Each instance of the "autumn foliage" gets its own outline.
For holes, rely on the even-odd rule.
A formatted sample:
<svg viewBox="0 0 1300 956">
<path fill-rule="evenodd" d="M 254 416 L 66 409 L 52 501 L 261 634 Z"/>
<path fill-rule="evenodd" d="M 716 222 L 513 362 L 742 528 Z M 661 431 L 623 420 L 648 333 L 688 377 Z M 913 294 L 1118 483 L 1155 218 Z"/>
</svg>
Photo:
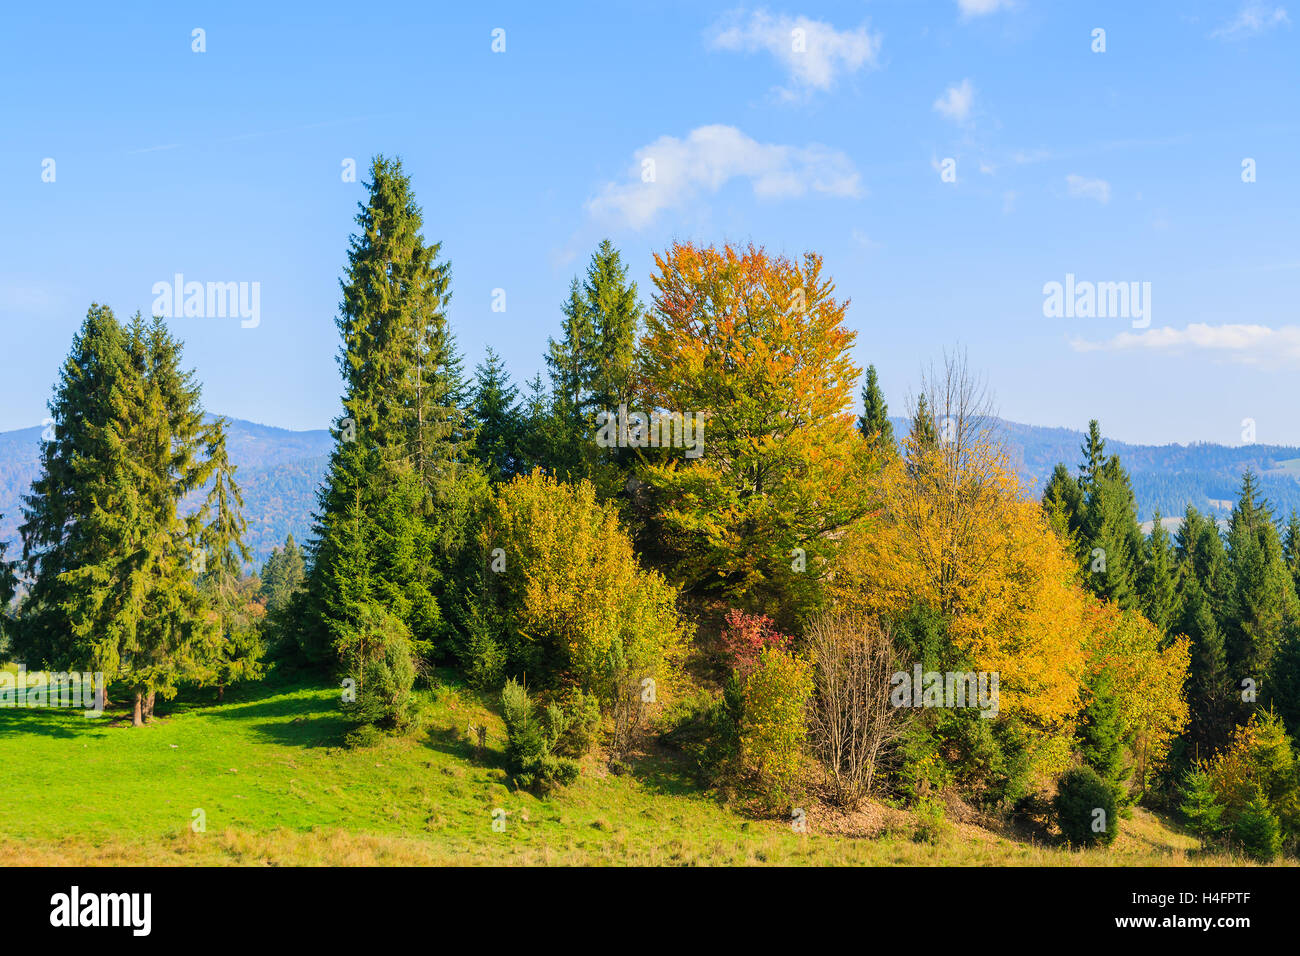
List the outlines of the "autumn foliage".
<svg viewBox="0 0 1300 956">
<path fill-rule="evenodd" d="M 836 546 L 835 534 L 862 513 L 861 481 L 872 465 L 855 428 L 851 402 L 859 371 L 849 356 L 856 334 L 844 324 L 848 301 L 834 299 L 834 283 L 823 275 L 821 257 L 810 252 L 798 263 L 753 246 L 717 248 L 678 243 L 656 257 L 655 294 L 641 345 L 640 384 L 642 398 L 650 408 L 707 414 L 704 455 L 697 459 L 661 456 L 646 465 L 641 476 L 657 492 L 654 522 L 677 574 L 689 588 L 718 592 L 751 609 L 792 618 L 817 603 L 821 581 Z"/>
</svg>

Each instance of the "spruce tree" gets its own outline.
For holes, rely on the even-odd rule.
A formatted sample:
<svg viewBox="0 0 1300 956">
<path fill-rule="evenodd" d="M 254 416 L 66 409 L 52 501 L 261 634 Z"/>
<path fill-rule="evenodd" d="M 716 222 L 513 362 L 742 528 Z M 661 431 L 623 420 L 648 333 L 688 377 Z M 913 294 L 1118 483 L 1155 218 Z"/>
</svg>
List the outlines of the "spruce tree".
<svg viewBox="0 0 1300 956">
<path fill-rule="evenodd" d="M 473 397 L 471 404 L 476 434 L 474 453 L 492 482 L 507 480 L 520 472 L 521 410 L 518 403 L 518 388 L 511 382 L 502 360 L 492 348 L 488 347 L 485 359 L 476 369 Z"/>
<path fill-rule="evenodd" d="M 574 277 L 562 310 L 562 338 L 549 340 L 546 361 L 552 385 L 548 464 L 554 475 L 567 478 L 590 478 L 605 497 L 617 493 L 631 461 L 631 449 L 596 447 L 595 440 L 597 412 L 612 412 L 631 401 L 633 354 L 641 311 L 636 284 L 627 280 L 627 269 L 611 241 L 605 238 L 593 254 L 583 283 Z"/>
<path fill-rule="evenodd" d="M 918 397 L 910 428 L 910 436 L 917 451 L 922 452 L 934 449 L 938 446 L 939 438 L 937 425 L 926 394 L 922 393 Z"/>
<path fill-rule="evenodd" d="M 1072 554 L 1079 551 L 1083 516 L 1083 494 L 1078 482 L 1062 463 L 1057 463 L 1044 490 L 1042 505 L 1049 523 L 1065 543 Z"/>
<path fill-rule="evenodd" d="M 212 470 L 211 485 L 203 507 L 204 525 L 200 533 L 205 557 L 205 567 L 200 579 L 201 590 L 217 624 L 206 660 L 206 682 L 216 684 L 219 700 L 228 685 L 241 681 L 258 679 L 262 674 L 263 648 L 259 634 L 249 614 L 243 586 L 245 564 L 252 558 L 244 542 L 247 526 L 242 513 L 243 497 L 235 478 L 237 468 L 229 460 L 226 448 L 226 419 L 218 419 L 208 427 L 206 439 Z"/>
<path fill-rule="evenodd" d="M 1189 725 L 1186 733 L 1189 754 L 1194 759 L 1207 759 L 1227 742 L 1234 725 L 1234 684 L 1228 672 L 1223 636 L 1207 594 L 1190 566 L 1184 566 L 1181 575 L 1178 610 L 1174 631 L 1188 636 L 1190 657 L 1186 690 L 1189 713 Z"/>
<path fill-rule="evenodd" d="M 343 656 L 364 670 L 370 663 L 356 655 L 358 635 L 373 634 L 378 608 L 402 624 L 418 653 L 432 653 L 446 626 L 441 606 L 449 599 L 451 554 L 464 546 L 474 496 L 481 495 L 482 476 L 471 454 L 474 436 L 465 410 L 462 363 L 445 316 L 450 278 L 450 264 L 438 262 L 439 244 L 426 244 L 422 236 L 423 216 L 400 162 L 377 157 L 372 164 L 368 195 L 357 216 L 360 231 L 351 238 L 338 324 L 342 340 L 339 362 L 344 380 L 343 413 L 333 427 L 336 442 L 324 487 L 319 493 L 306 594 L 302 597 L 302 626 L 296 636 L 307 658 L 318 663 L 338 662 Z"/>
<path fill-rule="evenodd" d="M 264 565 L 261 573 L 260 592 L 266 603 L 268 614 L 280 612 L 287 607 L 294 593 L 301 587 L 304 577 L 305 567 L 302 552 L 290 532 L 282 548 L 274 548 Z"/>
<path fill-rule="evenodd" d="M 1290 513 L 1283 539 L 1283 555 L 1285 564 L 1291 573 L 1296 590 L 1300 595 L 1300 514 L 1293 508 Z"/>
<path fill-rule="evenodd" d="M 102 671 L 107 680 L 120 682 L 134 697 L 134 723 L 141 724 L 156 695 L 172 696 L 181 682 L 201 676 L 211 625 L 196 580 L 203 567 L 197 518 L 179 516 L 179 501 L 202 487 L 215 465 L 203 455 L 203 414 L 193 373 L 181 368 L 181 349 L 160 318 L 147 323 L 137 314 L 125 331 L 106 307 L 94 305 L 75 339 L 51 404 L 53 435 L 41 444 L 41 471 L 25 501 L 24 561 L 33 586 L 16 633 L 15 650 L 24 661 L 54 668 Z"/>
<path fill-rule="evenodd" d="M 1080 448 L 1083 458 L 1080 468 L 1080 484 L 1086 494 L 1090 492 L 1105 463 L 1105 443 L 1102 436 L 1098 420 L 1094 419 L 1089 422 L 1089 429 L 1084 441 Z"/>
<path fill-rule="evenodd" d="M 121 451 L 120 427 L 114 420 L 115 407 L 131 373 L 124 331 L 109 308 L 94 304 L 74 339 L 49 406 L 52 424 L 41 444 L 38 476 L 25 497 L 21 529 L 23 570 L 31 583 L 29 595 L 15 629 L 11 648 L 15 657 L 31 667 L 92 670 L 114 675 L 118 667 L 117 642 L 108 635 L 110 622 L 124 620 L 128 609 L 121 576 L 115 576 L 117 560 L 112 538 L 91 533 L 90 519 L 100 510 L 95 496 L 126 485 L 128 465 Z M 72 581 L 63 575 L 81 567 L 102 567 L 101 583 L 95 591 L 104 598 L 78 632 L 73 631 L 70 610 L 77 601 Z"/>
<path fill-rule="evenodd" d="M 869 365 L 866 372 L 866 381 L 862 390 L 863 414 L 859 419 L 859 431 L 877 452 L 886 455 L 896 454 L 892 424 L 889 419 L 887 406 L 878 382 L 877 372 L 874 365 Z"/>
<path fill-rule="evenodd" d="M 368 196 L 355 219 L 361 231 L 352 235 L 337 324 L 343 341 L 339 364 L 345 382 L 344 409 L 360 441 L 379 451 L 384 460 L 407 463 L 426 485 L 447 462 L 462 457 L 469 444 L 464 413 L 457 405 L 464 387 L 460 359 L 446 318 L 451 264 L 438 261 L 441 243 L 426 244 L 422 235 L 423 217 L 400 161 L 377 156 L 372 163 Z"/>
<path fill-rule="evenodd" d="M 1092 697 L 1084 712 L 1084 720 L 1080 730 L 1080 751 L 1085 763 L 1098 773 L 1100 777 L 1114 788 L 1117 798 L 1121 803 L 1126 802 L 1122 785 L 1131 772 L 1125 767 L 1124 742 L 1125 728 L 1121 719 L 1112 676 L 1109 671 L 1102 671 L 1095 677 L 1091 691 Z"/>
<path fill-rule="evenodd" d="M 1157 510 L 1153 516 L 1152 530 L 1145 543 L 1143 564 L 1139 577 L 1140 605 L 1143 615 L 1167 635 L 1171 633 L 1177 602 L 1177 586 L 1176 557 L 1170 537 L 1163 525 L 1160 514 Z"/>
<path fill-rule="evenodd" d="M 1229 670 L 1238 681 L 1247 678 L 1253 679 L 1260 690 L 1262 703 L 1278 698 L 1273 669 L 1276 657 L 1291 633 L 1300 627 L 1300 604 L 1297 600 L 1293 578 L 1284 562 L 1282 544 L 1268 503 L 1259 494 L 1258 483 L 1252 471 L 1247 470 L 1243 477 L 1241 490 L 1230 519 L 1227 541 L 1228 594 L 1224 609 L 1224 628 Z M 1246 719 L 1250 708 L 1245 704 L 1239 712 L 1239 719 Z"/>
<path fill-rule="evenodd" d="M 137 526 L 128 535 L 133 589 L 140 599 L 140 618 L 122 641 L 123 681 L 135 696 L 135 723 L 152 714 L 155 696 L 173 697 L 184 680 L 203 680 L 211 666 L 215 626 L 198 584 L 206 566 L 201 514 L 180 517 L 180 500 L 204 487 L 217 467 L 194 373 L 181 367 L 182 348 L 159 317 L 146 322 L 137 312 L 128 331 L 128 353 L 135 369 L 124 404 L 125 444 L 135 482 L 132 490 L 143 506 Z"/>
<path fill-rule="evenodd" d="M 9 606 L 16 592 L 18 579 L 15 570 L 15 562 L 6 560 L 7 542 L 0 541 L 0 639 L 6 637 L 8 632 Z"/>
</svg>

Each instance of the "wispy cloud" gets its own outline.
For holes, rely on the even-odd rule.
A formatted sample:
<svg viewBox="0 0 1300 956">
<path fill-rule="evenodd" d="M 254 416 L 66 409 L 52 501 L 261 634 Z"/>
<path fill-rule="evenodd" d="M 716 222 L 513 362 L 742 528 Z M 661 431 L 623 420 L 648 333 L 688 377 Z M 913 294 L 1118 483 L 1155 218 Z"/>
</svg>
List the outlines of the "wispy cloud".
<svg viewBox="0 0 1300 956">
<path fill-rule="evenodd" d="M 748 180 L 758 199 L 787 199 L 811 194 L 855 198 L 864 194 L 859 175 L 847 154 L 816 144 L 797 146 L 760 143 L 731 126 L 709 125 L 693 130 L 683 139 L 665 135 L 636 151 L 625 182 L 606 183 L 586 205 L 590 215 L 638 229 L 647 226 L 666 210 L 685 208 L 705 195 L 714 194 L 734 178 Z"/>
<path fill-rule="evenodd" d="M 153 152 L 170 150 L 180 148 L 182 144 L 168 144 L 132 150 L 128 151 L 128 155 L 132 155 Z"/>
<path fill-rule="evenodd" d="M 1211 32 L 1210 37 L 1228 40 L 1238 40 L 1260 35 L 1278 26 L 1291 23 L 1284 7 L 1252 2 L 1244 4 L 1233 19 L 1226 22 Z"/>
<path fill-rule="evenodd" d="M 965 124 L 969 121 L 974 99 L 974 90 L 969 79 L 963 79 L 960 84 L 952 85 L 948 87 L 944 94 L 934 101 L 932 108 L 947 118 L 959 124 Z"/>
<path fill-rule="evenodd" d="M 1091 179 L 1075 174 L 1071 174 L 1066 177 L 1067 189 L 1071 197 L 1091 199 L 1103 204 L 1108 203 L 1110 198 L 1110 185 L 1107 181 L 1097 178 Z"/>
<path fill-rule="evenodd" d="M 765 51 L 774 56 L 786 71 L 792 88 L 777 88 L 785 99 L 801 99 L 816 91 L 826 91 L 833 88 L 839 75 L 877 67 L 882 41 L 881 33 L 870 30 L 865 24 L 852 30 L 838 30 L 829 23 L 802 16 L 772 15 L 760 9 L 745 20 L 739 13 L 714 25 L 707 34 L 714 49 L 751 53 Z"/>
<path fill-rule="evenodd" d="M 1229 324 L 1215 325 L 1196 323 L 1181 329 L 1162 327 L 1136 332 L 1123 332 L 1105 341 L 1093 342 L 1078 338 L 1070 340 L 1071 347 L 1077 351 L 1135 351 L 1139 350 L 1174 353 L 1192 351 L 1215 355 L 1235 363 L 1266 366 L 1300 366 L 1300 326 L 1288 325 L 1276 328 L 1255 324 Z"/>
<path fill-rule="evenodd" d="M 957 0 L 958 7 L 963 18 L 968 19 L 988 15 L 1003 9 L 1009 9 L 1014 5 L 1010 0 Z"/>
</svg>

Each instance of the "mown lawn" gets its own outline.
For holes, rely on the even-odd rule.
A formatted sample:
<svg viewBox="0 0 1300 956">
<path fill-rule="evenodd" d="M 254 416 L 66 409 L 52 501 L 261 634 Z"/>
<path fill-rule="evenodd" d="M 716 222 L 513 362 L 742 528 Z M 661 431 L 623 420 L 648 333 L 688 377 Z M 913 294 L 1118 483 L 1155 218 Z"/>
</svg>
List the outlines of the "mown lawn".
<svg viewBox="0 0 1300 956">
<path fill-rule="evenodd" d="M 592 759 L 576 784 L 544 800 L 509 788 L 502 763 L 503 725 L 472 693 L 449 684 L 427 694 L 427 728 L 409 739 L 387 740 L 374 749 L 345 750 L 336 688 L 271 684 L 237 693 L 221 704 L 186 702 L 160 707 L 160 719 L 143 728 L 131 728 L 118 711 L 90 721 L 78 711 L 0 709 L 0 864 L 474 864 L 954 864 L 1169 865 L 1238 862 L 1196 854 L 1194 841 L 1141 810 L 1109 851 L 1079 853 L 1013 841 L 986 831 L 955 830 L 934 844 L 916 842 L 905 825 L 872 839 L 794 832 L 787 822 L 746 818 L 697 788 L 670 758 L 640 760 L 633 775 L 613 776 Z M 465 728 L 486 722 L 490 735 L 487 751 L 478 757 Z M 505 811 L 505 830 L 493 830 L 493 811 Z M 202 809 L 206 828 L 197 834 L 190 825 Z"/>
</svg>

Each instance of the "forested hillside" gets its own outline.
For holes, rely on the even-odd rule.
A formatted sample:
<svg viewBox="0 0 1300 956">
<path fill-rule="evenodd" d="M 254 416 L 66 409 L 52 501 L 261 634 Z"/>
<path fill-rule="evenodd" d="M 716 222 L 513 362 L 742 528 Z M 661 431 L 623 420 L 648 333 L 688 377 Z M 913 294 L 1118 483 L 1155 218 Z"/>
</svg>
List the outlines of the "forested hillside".
<svg viewBox="0 0 1300 956">
<path fill-rule="evenodd" d="M 1227 517 L 1242 474 L 1249 466 L 1258 476 L 1261 490 L 1281 517 L 1300 507 L 1300 448 L 1257 444 L 1237 447 L 1208 444 L 1150 446 L 1110 440 L 1107 445 L 1120 454 L 1129 470 L 1138 504 L 1140 522 L 1149 522 L 1154 510 L 1169 518 L 1181 515 L 1188 503 L 1205 512 Z M 247 543 L 259 566 L 290 532 L 299 542 L 308 540 L 316 490 L 325 471 L 331 440 L 327 430 L 294 431 L 233 419 L 229 431 L 229 453 L 244 490 L 248 528 Z M 1034 488 L 1041 493 L 1057 461 L 1073 461 L 1085 434 L 1081 431 L 998 421 L 1017 472 L 1035 481 Z M 0 432 L 0 540 L 17 543 L 22 499 L 36 474 L 41 427 Z M 906 435 L 907 420 L 894 417 L 895 434 Z"/>
<path fill-rule="evenodd" d="M 231 421 L 227 437 L 229 458 L 238 468 L 238 479 L 243 490 L 248 531 L 245 541 L 258 568 L 290 532 L 298 540 L 307 540 L 317 487 L 326 466 L 331 439 L 327 430 L 293 431 L 236 419 Z M 37 476 L 41 426 L 0 433 L 0 541 L 11 543 L 15 554 L 18 549 L 22 496 L 30 491 L 32 480 Z M 185 506 L 192 511 L 200 497 L 196 494 L 186 499 Z"/>
</svg>

